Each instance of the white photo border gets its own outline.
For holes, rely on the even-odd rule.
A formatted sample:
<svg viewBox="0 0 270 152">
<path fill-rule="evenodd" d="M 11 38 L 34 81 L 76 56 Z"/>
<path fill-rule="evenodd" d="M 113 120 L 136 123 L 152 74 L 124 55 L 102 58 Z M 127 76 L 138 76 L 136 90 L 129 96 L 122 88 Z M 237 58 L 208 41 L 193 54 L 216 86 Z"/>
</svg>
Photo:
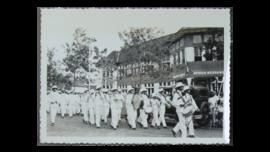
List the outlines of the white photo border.
<svg viewBox="0 0 270 152">
<path fill-rule="evenodd" d="M 203 8 L 197 7 L 199 8 L 37 8 L 37 11 L 40 11 L 40 43 L 40 62 L 40 100 L 37 104 L 39 111 L 39 118 L 38 130 L 39 140 L 40 144 L 50 145 L 51 144 L 85 144 L 98 145 L 103 144 L 107 145 L 114 144 L 120 145 L 147 144 L 151 144 L 182 145 L 219 145 L 230 144 L 231 135 L 230 134 L 231 121 L 230 116 L 231 116 L 230 109 L 231 111 L 230 104 L 231 100 L 230 97 L 231 64 L 231 60 L 232 30 L 232 8 Z M 67 137 L 47 136 L 47 119 L 45 105 L 47 98 L 46 92 L 47 90 L 47 51 L 46 46 L 42 45 L 43 36 L 42 31 L 42 10 L 45 9 L 58 10 L 65 9 L 70 10 L 79 9 L 77 10 L 84 9 L 157 9 L 157 11 L 160 9 L 181 9 L 185 11 L 195 12 L 198 10 L 213 11 L 213 13 L 216 11 L 224 11 L 224 23 L 218 23 L 213 21 L 206 24 L 202 24 L 198 25 L 191 23 L 187 23 L 190 21 L 185 21 L 185 25 L 189 27 L 224 27 L 224 111 L 223 134 L 223 138 L 200 138 L 184 139 L 180 138 L 156 137 Z"/>
</svg>

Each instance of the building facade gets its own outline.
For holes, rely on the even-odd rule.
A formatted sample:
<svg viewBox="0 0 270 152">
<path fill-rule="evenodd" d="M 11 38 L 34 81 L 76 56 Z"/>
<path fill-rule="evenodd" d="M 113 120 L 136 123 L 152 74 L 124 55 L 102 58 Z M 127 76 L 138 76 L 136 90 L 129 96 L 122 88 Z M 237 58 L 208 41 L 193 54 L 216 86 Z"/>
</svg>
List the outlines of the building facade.
<svg viewBox="0 0 270 152">
<path fill-rule="evenodd" d="M 155 92 L 161 87 L 170 92 L 173 90 L 175 83 L 180 81 L 189 85 L 200 85 L 206 87 L 212 91 L 221 92 L 223 81 L 223 73 L 224 35 L 223 28 L 181 28 L 178 32 L 152 40 L 143 44 L 145 49 L 140 51 L 151 52 L 152 56 L 146 58 L 146 60 L 139 62 L 131 56 L 138 56 L 135 52 L 139 50 L 122 50 L 118 54 L 113 56 L 116 67 L 113 71 L 111 68 L 103 68 L 103 79 L 102 81 L 104 88 L 111 88 L 116 86 L 124 90 L 130 85 L 136 88 L 144 85 L 148 91 L 148 94 Z M 108 59 L 113 57 L 109 55 Z M 129 54 L 126 52 L 132 52 Z"/>
</svg>

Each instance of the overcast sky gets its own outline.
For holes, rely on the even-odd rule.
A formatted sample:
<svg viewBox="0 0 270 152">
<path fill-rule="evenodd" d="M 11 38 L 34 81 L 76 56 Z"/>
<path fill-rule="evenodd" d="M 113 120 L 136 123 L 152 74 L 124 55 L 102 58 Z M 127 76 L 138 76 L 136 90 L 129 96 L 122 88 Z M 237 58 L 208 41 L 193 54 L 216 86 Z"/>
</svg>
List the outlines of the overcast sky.
<svg viewBox="0 0 270 152">
<path fill-rule="evenodd" d="M 123 44 L 118 36 L 118 32 L 126 30 L 130 27 L 156 27 L 161 28 L 164 32 L 164 34 L 168 34 L 176 32 L 182 27 L 222 27 L 229 20 L 229 9 L 132 9 L 128 8 L 124 9 L 99 9 L 95 8 L 81 9 L 68 8 L 70 9 L 56 8 L 41 8 L 41 43 L 42 49 L 45 49 L 54 47 L 59 51 L 55 53 L 58 59 L 64 56 L 63 52 L 64 52 L 62 45 L 72 41 L 72 35 L 75 29 L 79 27 L 82 27 L 86 29 L 89 36 L 95 37 L 97 41 L 93 44 L 101 49 L 107 48 L 110 51 L 115 50 L 119 50 Z"/>
</svg>

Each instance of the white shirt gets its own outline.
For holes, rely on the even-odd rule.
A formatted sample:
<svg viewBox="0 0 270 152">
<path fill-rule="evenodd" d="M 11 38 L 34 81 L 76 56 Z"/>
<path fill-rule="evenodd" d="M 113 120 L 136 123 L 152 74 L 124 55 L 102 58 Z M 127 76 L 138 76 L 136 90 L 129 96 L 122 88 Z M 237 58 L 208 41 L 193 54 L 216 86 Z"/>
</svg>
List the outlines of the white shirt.
<svg viewBox="0 0 270 152">
<path fill-rule="evenodd" d="M 219 99 L 216 95 L 208 99 L 209 106 L 210 108 L 214 108 L 216 106 L 217 102 Z"/>
<path fill-rule="evenodd" d="M 128 106 L 132 106 L 132 102 L 133 94 L 127 94 L 126 100 L 126 104 L 127 108 Z"/>
</svg>

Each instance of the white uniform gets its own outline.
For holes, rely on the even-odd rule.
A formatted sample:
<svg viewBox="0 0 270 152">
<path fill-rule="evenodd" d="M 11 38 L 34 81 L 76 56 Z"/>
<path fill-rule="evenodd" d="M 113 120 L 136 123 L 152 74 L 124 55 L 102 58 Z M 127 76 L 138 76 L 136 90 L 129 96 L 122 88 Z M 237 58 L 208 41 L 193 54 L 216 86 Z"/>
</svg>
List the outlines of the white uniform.
<svg viewBox="0 0 270 152">
<path fill-rule="evenodd" d="M 188 135 L 193 136 L 195 135 L 194 132 L 193 119 L 193 115 L 188 115 L 190 116 L 185 117 L 185 123 L 187 128 L 188 126 Z M 185 105 L 192 105 L 194 108 L 194 110 L 197 110 L 198 108 L 193 98 L 190 94 L 186 93 L 183 97 L 184 101 L 185 101 Z"/>
<path fill-rule="evenodd" d="M 95 98 L 95 119 L 96 127 L 100 127 L 100 123 L 103 109 L 103 97 L 101 93 L 96 93 Z"/>
<path fill-rule="evenodd" d="M 60 109 L 61 115 L 63 118 L 65 115 L 67 110 L 66 101 L 66 94 L 61 94 L 61 96 L 59 100 L 60 105 Z"/>
<path fill-rule="evenodd" d="M 74 99 L 73 101 L 73 95 L 72 94 L 68 94 L 67 97 L 67 109 L 69 117 L 72 117 L 73 115 L 73 103 Z"/>
<path fill-rule="evenodd" d="M 117 105 L 118 110 L 118 114 L 119 120 L 121 120 L 121 116 L 123 105 L 124 101 L 125 103 L 125 98 L 123 94 L 119 93 L 118 94 L 119 97 L 118 97 L 120 101 L 119 103 L 118 101 L 118 107 Z"/>
<path fill-rule="evenodd" d="M 166 105 L 165 107 L 166 101 L 165 97 L 161 94 L 158 95 L 158 96 L 160 100 L 159 115 L 159 119 L 161 122 L 163 126 L 163 127 L 167 127 L 167 125 L 165 119 Z"/>
<path fill-rule="evenodd" d="M 89 121 L 91 125 L 95 124 L 95 95 L 93 94 L 89 96 L 88 103 L 88 109 L 89 117 Z"/>
<path fill-rule="evenodd" d="M 151 101 L 151 103 L 153 111 L 153 117 L 151 125 L 154 127 L 157 125 L 159 128 L 160 124 L 159 115 L 159 111 L 160 103 L 158 99 L 156 99 L 152 98 Z"/>
<path fill-rule="evenodd" d="M 143 102 L 143 106 L 144 107 L 140 108 L 139 112 L 140 110 L 140 114 L 139 118 L 141 119 L 140 122 L 144 128 L 147 128 L 148 126 L 147 117 L 148 119 L 148 113 L 145 112 L 147 111 L 145 111 L 147 107 L 151 107 L 151 105 L 150 101 L 146 95 L 145 94 L 141 94 L 141 95 L 140 97 Z"/>
<path fill-rule="evenodd" d="M 127 117 L 129 125 L 131 125 L 132 128 L 136 128 L 136 122 L 137 112 L 134 108 L 132 104 L 132 99 L 134 95 L 134 94 L 129 93 L 128 95 L 127 93 L 126 103 Z"/>
<path fill-rule="evenodd" d="M 115 129 L 116 129 L 119 121 L 119 110 L 120 106 L 119 108 L 121 102 L 121 98 L 119 94 L 113 94 L 111 97 L 110 103 L 111 111 L 111 126 Z"/>
<path fill-rule="evenodd" d="M 182 134 L 182 137 L 187 137 L 187 130 L 185 124 L 185 116 L 184 118 L 182 111 L 183 113 L 183 108 L 184 102 L 181 97 L 182 97 L 182 95 L 180 91 L 178 91 L 173 95 L 173 99 L 172 104 L 176 109 L 176 112 L 179 120 L 175 127 L 173 129 L 174 132 L 176 133 L 180 130 Z"/>
<path fill-rule="evenodd" d="M 103 101 L 102 99 L 103 103 L 102 114 L 102 118 L 100 119 L 104 120 L 105 123 L 107 123 L 107 121 L 110 109 L 110 103 L 109 105 L 110 99 L 110 98 L 108 94 L 104 94 L 102 95 L 103 97 Z"/>
<path fill-rule="evenodd" d="M 57 112 L 59 106 L 58 105 L 59 97 L 59 93 L 57 92 L 51 92 L 49 96 L 50 104 L 50 117 L 51 123 L 53 123 L 54 125 L 55 121 L 55 120 Z"/>
<path fill-rule="evenodd" d="M 89 120 L 88 106 L 89 98 L 89 94 L 86 93 L 82 95 L 81 98 L 81 107 L 83 115 L 83 120 L 86 122 L 90 121 Z"/>
</svg>

